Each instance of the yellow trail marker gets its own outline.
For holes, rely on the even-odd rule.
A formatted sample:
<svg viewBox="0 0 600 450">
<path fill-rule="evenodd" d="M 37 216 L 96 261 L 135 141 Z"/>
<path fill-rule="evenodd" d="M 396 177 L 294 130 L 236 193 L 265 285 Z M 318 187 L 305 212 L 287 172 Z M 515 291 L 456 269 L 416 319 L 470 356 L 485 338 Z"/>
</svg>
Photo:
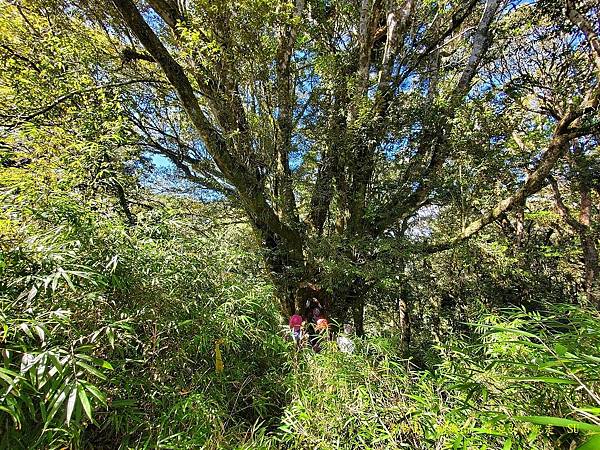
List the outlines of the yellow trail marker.
<svg viewBox="0 0 600 450">
<path fill-rule="evenodd" d="M 224 369 L 224 366 L 221 353 L 220 346 L 223 342 L 223 341 L 224 340 L 220 339 L 215 342 L 215 364 L 216 372 L 218 373 L 222 373 Z"/>
</svg>

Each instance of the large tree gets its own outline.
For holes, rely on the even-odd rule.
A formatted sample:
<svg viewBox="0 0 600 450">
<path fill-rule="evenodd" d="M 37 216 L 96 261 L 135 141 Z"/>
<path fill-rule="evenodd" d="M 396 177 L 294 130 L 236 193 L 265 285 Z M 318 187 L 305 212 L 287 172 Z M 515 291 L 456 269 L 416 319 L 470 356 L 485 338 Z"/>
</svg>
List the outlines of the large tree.
<svg viewBox="0 0 600 450">
<path fill-rule="evenodd" d="M 370 274 L 382 253 L 394 255 L 386 270 L 400 270 L 406 252 L 440 252 L 464 241 L 515 208 L 522 208 L 527 198 L 545 186 L 552 169 L 578 139 L 598 132 L 600 43 L 592 16 L 598 12 L 592 2 L 523 2 L 516 0 L 459 1 L 393 0 L 330 1 L 232 0 L 207 1 L 201 0 L 112 0 L 107 8 L 74 2 L 87 17 L 104 28 L 122 62 L 119 71 L 156 81 L 141 89 L 135 83 L 128 92 L 128 119 L 138 139 L 134 144 L 169 158 L 189 180 L 235 202 L 243 209 L 261 242 L 267 266 L 275 282 L 285 311 L 300 307 L 307 296 L 326 296 L 330 312 L 342 320 L 351 313 L 360 333 Z M 407 237 L 413 219 L 444 207 L 456 177 L 472 179 L 472 189 L 491 199 L 483 207 L 463 204 L 461 217 L 443 240 L 430 243 L 415 242 L 414 232 Z M 473 176 L 475 165 L 488 167 L 486 176 Z M 336 282 L 324 282 L 333 269 Z"/>
</svg>

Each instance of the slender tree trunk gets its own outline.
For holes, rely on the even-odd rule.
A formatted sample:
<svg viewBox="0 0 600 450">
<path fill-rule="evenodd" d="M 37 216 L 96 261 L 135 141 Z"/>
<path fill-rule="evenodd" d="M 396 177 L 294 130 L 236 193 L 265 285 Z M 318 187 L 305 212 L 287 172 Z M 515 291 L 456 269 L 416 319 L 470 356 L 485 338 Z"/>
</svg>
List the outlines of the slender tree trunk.
<svg viewBox="0 0 600 450">
<path fill-rule="evenodd" d="M 579 216 L 578 220 L 571 216 L 569 208 L 564 203 L 562 199 L 557 181 L 550 177 L 549 179 L 554 192 L 555 203 L 559 213 L 569 226 L 578 233 L 583 256 L 584 270 L 584 290 L 589 301 L 594 304 L 598 301 L 596 293 L 596 280 L 598 272 L 598 250 L 596 244 L 596 237 L 591 226 L 592 202 L 591 193 L 591 189 L 585 177 L 583 175 L 579 181 L 580 204 L 579 207 Z"/>
<path fill-rule="evenodd" d="M 365 335 L 364 326 L 364 297 L 360 296 L 354 300 L 352 307 L 353 318 L 355 331 L 358 337 L 362 337 Z"/>
<path fill-rule="evenodd" d="M 598 270 L 598 253 L 595 241 L 595 236 L 588 230 L 580 234 L 580 238 L 583 252 L 584 268 L 584 286 L 587 298 L 590 302 L 595 304 L 598 300 L 595 286 Z"/>
<path fill-rule="evenodd" d="M 411 324 L 409 306 L 409 287 L 405 279 L 404 279 L 399 294 L 397 305 L 398 320 L 397 325 L 400 335 L 400 351 L 403 356 L 408 356 L 410 352 L 411 332 Z M 403 277 L 405 277 L 405 260 L 401 260 L 399 264 L 399 271 Z"/>
<path fill-rule="evenodd" d="M 519 249 L 523 246 L 524 228 L 524 205 L 519 205 L 516 209 L 516 223 L 515 227 L 516 241 L 516 245 Z"/>
<path fill-rule="evenodd" d="M 580 239 L 582 248 L 584 264 L 584 286 L 587 297 L 590 302 L 595 304 L 597 300 L 595 290 L 595 283 L 598 271 L 598 251 L 596 245 L 596 240 L 591 225 L 592 202 L 590 186 L 582 179 L 580 190 L 581 195 L 579 221 L 582 226 L 580 229 Z"/>
<path fill-rule="evenodd" d="M 398 299 L 398 326 L 400 330 L 400 346 L 402 355 L 406 357 L 410 354 L 411 332 L 411 327 L 410 314 L 408 306 L 407 299 L 405 294 L 405 290 L 403 289 L 402 297 Z"/>
</svg>

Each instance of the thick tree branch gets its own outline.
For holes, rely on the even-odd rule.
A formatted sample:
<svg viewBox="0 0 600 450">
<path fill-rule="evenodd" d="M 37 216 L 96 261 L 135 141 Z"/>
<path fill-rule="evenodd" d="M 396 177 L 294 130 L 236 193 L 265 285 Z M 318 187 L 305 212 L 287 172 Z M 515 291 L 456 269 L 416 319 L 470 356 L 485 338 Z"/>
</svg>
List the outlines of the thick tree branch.
<svg viewBox="0 0 600 450">
<path fill-rule="evenodd" d="M 397 6 L 393 1 L 392 6 L 388 9 L 386 19 L 386 40 L 380 69 L 378 79 L 378 92 L 382 95 L 386 95 L 390 87 L 390 79 L 395 59 L 399 49 L 403 43 L 401 39 L 411 23 L 415 8 L 415 0 L 405 0 L 401 6 Z"/>
<path fill-rule="evenodd" d="M 541 156 L 538 165 L 525 182 L 515 193 L 499 202 L 492 208 L 468 226 L 457 236 L 446 241 L 424 247 L 422 251 L 426 253 L 433 253 L 449 249 L 472 237 L 485 227 L 509 211 L 516 205 L 523 204 L 526 198 L 539 191 L 544 185 L 545 181 L 559 158 L 564 155 L 568 144 L 572 137 L 569 133 L 569 127 L 575 125 L 579 120 L 580 114 L 576 111 L 569 111 L 556 127 L 551 140 L 547 148 Z"/>
<path fill-rule="evenodd" d="M 570 211 L 563 201 L 557 181 L 550 175 L 548 175 L 548 179 L 552 188 L 556 207 L 559 214 L 568 225 L 578 232 L 582 232 L 586 230 L 585 229 L 582 224 L 572 217 Z"/>
<path fill-rule="evenodd" d="M 597 79 L 600 78 L 600 38 L 587 18 L 575 8 L 575 2 L 572 0 L 567 0 L 567 14 L 572 23 L 576 25 L 584 34 L 591 48 L 591 56 L 596 66 L 596 75 Z M 597 81 L 595 86 L 588 94 L 584 100 L 584 104 L 582 109 L 582 113 L 591 110 L 599 109 L 600 101 L 600 82 Z"/>
<path fill-rule="evenodd" d="M 184 17 L 182 12 L 180 10 L 177 1 L 169 0 L 148 0 L 149 4 L 152 8 L 163 20 L 168 25 L 173 29 L 176 29 L 177 23 L 184 21 Z"/>
<path fill-rule="evenodd" d="M 453 93 L 453 100 L 457 102 L 461 100 L 468 93 L 472 81 L 483 57 L 489 45 L 490 37 L 490 26 L 494 18 L 500 4 L 500 0 L 487 0 L 483 14 L 474 36 L 471 53 L 464 69 Z"/>
<path fill-rule="evenodd" d="M 431 156 L 429 163 L 422 172 L 416 188 L 407 198 L 402 190 L 391 196 L 390 200 L 381 208 L 373 228 L 375 234 L 379 234 L 394 222 L 401 220 L 410 215 L 416 210 L 420 208 L 427 199 L 433 188 L 433 181 L 442 168 L 451 151 L 449 140 L 452 128 L 452 120 L 458 107 L 468 93 L 471 82 L 484 55 L 489 45 L 489 30 L 501 0 L 488 0 L 473 40 L 473 43 L 469 59 L 450 97 L 449 106 L 445 112 L 445 116 L 439 117 L 435 124 L 435 129 L 431 131 L 431 138 L 429 142 Z"/>
<path fill-rule="evenodd" d="M 344 150 L 342 141 L 347 131 L 346 120 L 342 106 L 348 99 L 346 87 L 343 83 L 332 87 L 332 91 L 329 96 L 330 100 L 328 111 L 327 134 L 323 141 L 322 160 L 318 170 L 311 198 L 310 221 L 312 226 L 320 236 L 329 212 L 334 192 L 334 180 L 338 181 L 338 193 L 341 201 L 339 217 L 344 215 L 345 204 L 344 200 L 345 190 L 343 180 L 343 169 L 340 165 L 340 154 Z"/>
<path fill-rule="evenodd" d="M 356 117 L 356 107 L 362 99 L 368 88 L 372 54 L 374 41 L 379 19 L 381 12 L 382 0 L 361 0 L 360 14 L 358 34 L 359 42 L 358 71 L 357 69 L 357 86 L 355 94 L 357 101 L 354 109 L 351 111 L 352 115 L 350 121 Z"/>
<path fill-rule="evenodd" d="M 219 169 L 224 175 L 238 190 L 240 194 L 240 198 L 256 227 L 263 232 L 267 231 L 275 234 L 287 241 L 297 253 L 301 251 L 301 239 L 297 231 L 290 228 L 282 223 L 266 200 L 261 184 L 244 164 L 230 153 L 227 142 L 221 131 L 216 128 L 206 116 L 200 106 L 189 81 L 183 69 L 174 59 L 144 19 L 132 0 L 112 0 L 124 21 L 148 52 L 159 65 L 167 78 L 176 91 L 182 106 L 196 129 L 199 133 Z"/>
<path fill-rule="evenodd" d="M 596 66 L 598 72 L 600 75 L 600 40 L 592 25 L 583 14 L 580 13 L 575 7 L 575 2 L 572 0 L 566 0 L 567 8 L 567 14 L 572 23 L 576 25 L 584 34 L 592 50 L 592 58 Z"/>
<path fill-rule="evenodd" d="M 336 169 L 336 165 L 335 145 L 331 150 L 324 152 L 322 164 L 319 167 L 316 180 L 312 194 L 311 199 L 310 221 L 317 234 L 321 235 L 326 220 L 333 195 L 333 185 L 334 173 Z"/>
<path fill-rule="evenodd" d="M 299 220 L 296 207 L 289 164 L 289 155 L 292 145 L 293 119 L 293 108 L 295 100 L 295 89 L 291 67 L 293 52 L 297 34 L 297 26 L 291 23 L 292 19 L 300 17 L 304 9 L 304 0 L 296 0 L 295 9 L 288 21 L 284 24 L 279 32 L 279 44 L 276 56 L 276 73 L 277 77 L 276 84 L 278 113 L 276 118 L 277 128 L 277 139 L 275 147 L 276 152 L 275 159 L 276 172 L 275 195 L 280 211 L 280 215 L 285 222 L 298 224 Z"/>
</svg>

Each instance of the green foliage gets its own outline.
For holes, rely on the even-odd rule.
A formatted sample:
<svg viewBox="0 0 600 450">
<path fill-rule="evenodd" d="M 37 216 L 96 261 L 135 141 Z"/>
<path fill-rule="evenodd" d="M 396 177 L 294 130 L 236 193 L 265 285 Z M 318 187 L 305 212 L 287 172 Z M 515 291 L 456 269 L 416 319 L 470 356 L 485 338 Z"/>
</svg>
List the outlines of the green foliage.
<svg viewBox="0 0 600 450">
<path fill-rule="evenodd" d="M 428 449 L 432 448 L 553 449 L 576 442 L 588 449 L 597 440 L 596 436 L 585 437 L 587 432 L 599 431 L 598 365 L 594 363 L 598 357 L 597 337 L 600 332 L 597 312 L 568 305 L 548 305 L 548 310 L 530 312 L 515 309 L 487 315 L 471 327 L 478 331 L 473 335 L 456 337 L 453 344 L 438 347 L 444 361 L 431 371 L 419 370 L 397 354 L 397 341 L 385 339 L 371 339 L 361 342 L 356 354 L 346 355 L 329 346 L 325 352 L 318 355 L 304 352 L 294 373 L 295 387 L 292 402 L 286 409 L 277 439 L 291 448 L 401 448 Z"/>
<path fill-rule="evenodd" d="M 161 195 L 154 178 L 164 162 L 150 160 L 144 149 L 161 152 L 209 188 L 228 193 L 230 188 L 182 111 L 172 90 L 148 59 L 124 62 L 123 45 L 137 47 L 102 7 L 82 2 L 0 1 L 0 449 L 107 448 L 312 448 L 513 449 L 598 448 L 600 436 L 600 318 L 597 310 L 582 305 L 582 237 L 562 224 L 549 189 L 538 191 L 518 212 L 505 214 L 470 243 L 436 255 L 410 253 L 429 239 L 443 240 L 460 232 L 469 222 L 520 185 L 551 135 L 555 119 L 535 111 L 540 105 L 534 94 L 555 97 L 560 111 L 570 98 L 579 103 L 590 80 L 588 54 L 573 39 L 571 26 L 564 31 L 525 5 L 497 19 L 494 38 L 469 98 L 450 115 L 448 95 L 468 55 L 470 28 L 477 26 L 477 13 L 445 41 L 435 42 L 438 32 L 454 22 L 457 2 L 418 1 L 415 24 L 407 27 L 398 62 L 415 67 L 381 115 L 381 136 L 370 136 L 377 95 L 371 88 L 377 77 L 368 74 L 364 96 L 355 69 L 359 48 L 354 36 L 361 11 L 351 2 L 315 2 L 305 5 L 310 21 L 293 15 L 294 5 L 270 0 L 185 2 L 187 20 L 169 31 L 146 10 L 145 17 L 190 77 L 199 93 L 211 82 L 219 95 L 197 95 L 211 122 L 236 124 L 226 139 L 239 144 L 246 162 L 275 215 L 279 180 L 272 170 L 279 137 L 279 86 L 273 73 L 279 41 L 294 33 L 298 45 L 291 55 L 293 129 L 289 155 L 300 165 L 289 174 L 301 219 L 309 217 L 315 180 L 331 153 L 336 153 L 333 194 L 323 234 L 302 233 L 303 264 L 288 268 L 285 247 L 274 247 L 284 269 L 280 279 L 299 280 L 310 271 L 331 301 L 327 314 L 348 319 L 359 301 L 366 303 L 366 339 L 355 338 L 356 352 L 342 354 L 333 342 L 325 342 L 323 352 L 297 351 L 284 337 L 286 330 L 252 230 L 241 216 L 235 194 L 227 199 L 212 192 L 208 203 L 173 176 L 178 195 Z M 351 159 L 363 132 L 375 141 L 374 167 L 360 219 L 365 232 L 394 193 L 405 192 L 407 203 L 421 182 L 433 182 L 418 209 L 406 209 L 406 220 L 373 233 L 340 233 L 349 220 L 344 189 L 363 162 Z M 592 203 L 597 197 L 597 141 L 583 137 L 580 150 L 571 149 L 558 177 L 574 221 L 586 190 Z M 452 125 L 446 144 L 451 151 L 438 174 L 426 170 L 438 150 L 429 143 L 441 138 L 448 123 Z M 373 62 L 385 51 L 385 29 L 377 25 Z M 591 209 L 590 237 L 598 232 L 597 210 Z M 216 371 L 217 347 L 221 352 L 223 371 Z M 231 98 L 240 100 L 238 112 L 229 109 Z M 406 322 L 398 316 L 402 302 L 406 305 Z M 430 43 L 436 54 L 420 53 Z M 554 6 L 549 15 L 563 17 Z"/>
<path fill-rule="evenodd" d="M 282 374 L 286 345 L 277 334 L 279 318 L 272 302 L 271 287 L 247 269 L 257 265 L 239 237 L 244 229 L 228 228 L 207 239 L 198 235 L 184 236 L 189 223 L 169 214 L 169 210 L 151 211 L 143 216 L 135 230 L 127 230 L 113 216 L 103 220 L 80 206 L 62 202 L 62 212 L 56 215 L 57 201 L 39 209 L 25 221 L 6 220 L 17 233 L 10 236 L 12 244 L 3 257 L 2 290 L 0 317 L 3 331 L 2 398 L 2 446 L 10 448 L 57 447 L 70 443 L 81 446 L 85 441 L 101 445 L 143 445 L 182 448 L 214 441 L 225 430 L 275 417 L 285 391 L 276 381 Z M 214 341 L 223 340 L 224 374 L 214 374 Z M 67 216 L 70 224 L 60 225 Z"/>
<path fill-rule="evenodd" d="M 41 155 L 33 170 L 11 167 L 3 169 L 6 201 L 2 218 L 3 247 L 1 280 L 2 364 L 0 371 L 2 447 L 11 448 L 109 447 L 114 448 L 429 448 L 551 449 L 574 442 L 585 450 L 594 444 L 600 409 L 598 398 L 598 312 L 572 305 L 544 304 L 539 299 L 555 290 L 542 290 L 544 273 L 555 273 L 541 256 L 542 269 L 518 269 L 524 257 L 502 240 L 466 247 L 448 257 L 409 262 L 410 279 L 393 277 L 393 266 L 356 267 L 342 259 L 327 270 L 332 283 L 342 283 L 345 271 L 357 271 L 367 280 L 378 280 L 382 322 L 370 321 L 372 338 L 357 341 L 357 351 L 347 356 L 329 342 L 320 355 L 307 350 L 296 353 L 282 338 L 271 284 L 262 277 L 257 253 L 244 225 L 222 226 L 222 214 L 232 211 L 219 202 L 204 205 L 191 199 L 156 196 L 138 187 L 149 207 L 136 207 L 137 226 L 128 226 L 109 190 L 90 196 L 90 203 L 77 202 L 78 194 L 59 175 L 46 185 L 35 184 L 29 178 L 43 172 Z M 408 287 L 415 313 L 424 312 L 414 323 L 413 361 L 404 359 L 394 329 L 384 324 L 395 292 Z M 214 354 L 217 341 L 222 342 L 224 372 L 215 372 Z M 494 309 L 526 297 L 529 308 Z M 515 288 L 530 283 L 531 298 L 515 294 Z M 463 275 L 449 278 L 460 264 Z M 451 299 L 461 308 L 456 310 L 447 304 Z M 68 179 L 85 176 L 74 171 Z"/>
<path fill-rule="evenodd" d="M 273 303 L 272 288 L 257 273 L 258 264 L 244 225 L 220 226 L 221 205 L 202 205 L 192 200 L 160 198 L 132 185 L 131 177 L 118 176 L 129 192 L 142 194 L 143 207 L 132 208 L 138 222 L 134 228 L 123 221 L 120 204 L 112 189 L 99 189 L 87 167 L 99 156 L 94 147 L 91 152 L 48 154 L 30 152 L 27 166 L 0 168 L 4 201 L 1 215 L 2 261 L 0 276 L 0 325 L 2 344 L 0 430 L 2 448 L 59 448 L 65 446 L 136 446 L 182 448 L 220 442 L 219 434 L 276 418 L 286 389 L 276 381 L 284 369 L 285 342 L 277 335 L 279 316 Z M 127 154 L 116 152 L 101 164 L 99 173 L 117 176 L 114 168 L 126 162 Z M 214 348 L 216 340 L 223 340 L 224 374 L 214 374 Z"/>
</svg>

